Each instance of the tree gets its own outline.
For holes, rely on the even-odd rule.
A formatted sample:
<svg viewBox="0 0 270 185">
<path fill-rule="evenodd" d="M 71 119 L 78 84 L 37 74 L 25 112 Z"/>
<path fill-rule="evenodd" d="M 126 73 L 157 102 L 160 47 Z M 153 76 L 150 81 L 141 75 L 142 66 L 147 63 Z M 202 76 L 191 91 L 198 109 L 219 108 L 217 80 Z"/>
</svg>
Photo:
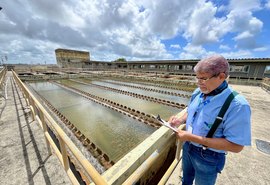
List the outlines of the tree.
<svg viewBox="0 0 270 185">
<path fill-rule="evenodd" d="M 127 62 L 125 58 L 119 58 L 113 62 L 121 62 L 126 63 Z"/>
</svg>

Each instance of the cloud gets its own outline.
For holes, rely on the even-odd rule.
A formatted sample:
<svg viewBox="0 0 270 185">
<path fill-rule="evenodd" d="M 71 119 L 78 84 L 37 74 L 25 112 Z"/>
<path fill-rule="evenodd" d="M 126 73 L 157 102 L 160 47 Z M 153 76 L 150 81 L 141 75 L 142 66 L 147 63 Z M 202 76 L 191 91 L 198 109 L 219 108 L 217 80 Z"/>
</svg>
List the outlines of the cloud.
<svg viewBox="0 0 270 185">
<path fill-rule="evenodd" d="M 227 45 L 221 45 L 220 44 L 219 49 L 224 50 L 230 50 L 230 47 Z"/>
<path fill-rule="evenodd" d="M 269 49 L 266 47 L 258 47 L 260 48 L 255 48 L 254 51 L 259 51 L 259 52 L 263 51 L 267 51 Z"/>
<path fill-rule="evenodd" d="M 229 8 L 232 10 L 237 10 L 239 12 L 245 12 L 249 11 L 249 12 L 254 10 L 258 10 L 261 9 L 260 0 L 230 0 L 229 4 Z"/>
<path fill-rule="evenodd" d="M 236 40 L 240 40 L 247 39 L 253 37 L 253 33 L 252 35 L 249 31 L 245 31 L 237 35 L 234 39 Z"/>
<path fill-rule="evenodd" d="M 242 15 L 236 14 L 238 15 L 234 15 L 233 22 L 233 30 L 237 30 L 238 31 L 238 35 L 233 39 L 237 41 L 237 47 L 239 48 L 243 48 L 254 49 L 260 45 L 256 42 L 256 37 L 258 36 L 261 31 L 263 24 L 261 21 L 256 18 L 252 17 L 250 17 L 251 15 L 244 16 Z M 238 17 L 237 19 L 235 18 Z"/>
<path fill-rule="evenodd" d="M 249 49 L 257 49 L 265 47 L 257 41 L 258 35 L 261 34 L 263 27 L 263 22 L 253 15 L 253 11 L 259 11 L 261 7 L 259 0 L 233 0 L 228 4 L 213 4 L 217 1 L 195 0 L 170 0 L 166 1 L 160 0 L 94 0 L 90 1 L 80 0 L 76 1 L 72 0 L 56 2 L 52 0 L 42 0 L 38 1 L 32 0 L 18 0 L 16 1 L 6 1 L 0 13 L 0 47 L 1 55 L 4 53 L 10 55 L 9 60 L 16 63 L 16 58 L 21 61 L 27 62 L 31 61 L 39 63 L 46 61 L 55 62 L 54 50 L 57 48 L 66 48 L 89 51 L 92 60 L 114 60 L 120 57 L 124 57 L 128 60 L 134 60 L 172 59 L 177 56 L 185 58 L 198 58 L 213 53 L 213 51 L 207 51 L 205 46 L 209 44 L 217 45 L 217 48 L 225 50 L 227 45 L 225 37 L 232 34 L 234 39 L 228 38 L 238 46 L 235 48 L 240 50 Z M 166 48 L 184 49 L 181 54 L 175 54 L 175 50 Z M 165 42 L 170 40 L 175 42 Z"/>
<path fill-rule="evenodd" d="M 181 49 L 181 46 L 178 44 L 173 44 L 169 46 L 172 48 L 179 49 Z"/>
<path fill-rule="evenodd" d="M 46 64 L 50 64 L 55 63 L 55 56 L 54 52 L 55 48 L 58 48 L 59 46 L 58 44 L 54 44 L 44 41 L 34 41 L 30 39 L 17 37 L 16 38 L 12 37 L 15 39 L 10 42 L 4 42 L 3 48 L 6 48 L 3 50 L 1 50 L 1 54 L 7 54 L 8 56 L 9 63 L 24 63 L 31 64 L 31 63 L 35 64 L 40 63 L 44 64 L 46 60 Z M 8 40 L 11 38 L 9 37 L 6 39 Z"/>
<path fill-rule="evenodd" d="M 180 55 L 179 57 L 182 59 L 198 59 L 203 58 L 203 57 L 208 55 L 207 51 L 201 46 L 194 45 L 190 44 L 188 44 L 182 49 L 184 50 Z"/>
<path fill-rule="evenodd" d="M 239 51 L 225 52 L 221 53 L 221 56 L 222 54 L 225 58 L 230 59 L 235 59 L 248 58 L 252 58 L 252 53 L 250 51 L 246 50 L 237 50 Z"/>
<path fill-rule="evenodd" d="M 149 16 L 150 8 L 154 5 L 147 3 L 142 5 L 140 2 L 129 0 L 125 1 L 101 0 L 102 1 L 95 0 L 90 2 L 80 1 L 76 2 L 72 1 L 67 1 L 55 3 L 51 0 L 44 0 L 40 1 L 34 1 L 22 3 L 10 2 L 7 5 L 7 17 L 6 21 L 0 21 L 0 25 L 4 25 L 6 29 L 6 34 L 11 35 L 17 35 L 33 41 L 47 41 L 51 47 L 56 44 L 63 48 L 86 49 L 96 53 L 104 53 L 111 56 L 113 52 L 118 54 L 116 55 L 132 58 L 170 58 L 173 56 L 166 52 L 165 46 L 161 42 L 159 36 L 156 36 L 154 31 L 150 29 L 149 20 L 155 19 L 155 15 Z M 15 9 L 22 9 L 27 10 L 21 15 L 14 15 Z M 164 36 L 171 35 L 161 29 L 158 34 Z M 145 7 L 143 12 L 141 6 Z M 162 10 L 158 8 L 159 12 Z M 174 1 L 176 4 L 178 1 Z"/>
<path fill-rule="evenodd" d="M 239 1 L 235 0 L 231 0 L 229 6 L 231 10 L 227 17 L 228 17 L 227 22 L 227 24 L 231 26 L 231 31 L 237 33 L 236 37 L 234 37 L 234 40 L 237 41 L 237 46 L 238 48 L 247 49 L 254 49 L 260 45 L 256 42 L 257 37 L 260 33 L 263 27 L 263 22 L 255 17 L 253 15 L 253 11 L 261 9 L 259 0 L 249 0 L 245 1 L 241 0 Z"/>
<path fill-rule="evenodd" d="M 193 0 L 180 0 L 182 1 L 176 0 L 165 1 L 161 0 L 156 0 L 154 1 L 150 1 L 151 3 L 148 2 L 145 6 L 145 8 L 148 13 L 148 14 L 145 21 L 146 21 L 148 26 L 151 31 L 152 32 L 158 35 L 160 35 L 161 39 L 166 39 L 174 37 L 180 31 L 185 29 L 186 24 L 184 20 L 187 20 L 189 16 L 195 7 L 198 2 L 199 1 Z"/>
<path fill-rule="evenodd" d="M 266 4 L 265 5 L 266 8 L 269 9 L 270 9 L 270 0 L 268 0 Z"/>
<path fill-rule="evenodd" d="M 223 33 L 221 29 L 219 29 L 219 25 L 222 21 L 224 19 L 215 18 L 215 14 L 217 10 L 217 8 L 210 2 L 205 2 L 207 3 L 203 3 L 197 4 L 197 6 L 192 13 L 187 24 L 187 28 L 184 33 L 184 36 L 188 39 L 190 39 L 193 45 L 201 45 L 205 43 L 217 42 L 219 38 Z"/>
<path fill-rule="evenodd" d="M 187 25 L 187 28 L 184 33 L 184 37 L 190 41 L 192 45 L 196 45 L 201 46 L 208 43 L 213 43 L 222 42 L 221 38 L 226 35 L 231 33 L 235 33 L 238 35 L 233 39 L 238 42 L 238 48 L 255 48 L 259 46 L 256 42 L 256 38 L 260 33 L 263 26 L 263 22 L 253 16 L 252 11 L 261 9 L 259 0 L 248 0 L 248 2 L 243 0 L 232 0 L 226 8 L 224 5 L 218 9 L 215 5 L 210 2 L 211 1 L 201 4 L 197 4 L 197 6 L 192 13 Z M 229 13 L 225 16 L 216 17 L 217 12 L 227 12 Z"/>
<path fill-rule="evenodd" d="M 231 11 L 229 15 L 227 16 L 228 18 L 226 22 L 227 24 L 231 26 L 231 31 L 233 32 L 237 32 L 241 33 L 245 31 L 246 33 L 247 31 L 255 35 L 256 34 L 257 34 L 260 32 L 263 25 L 262 21 L 254 17 L 253 17 L 251 12 L 243 12 Z"/>
<path fill-rule="evenodd" d="M 241 49 L 229 52 L 220 52 L 218 53 L 214 51 L 208 51 L 202 47 L 200 46 L 196 46 L 189 44 L 183 48 L 184 50 L 185 51 L 181 53 L 179 57 L 182 59 L 200 59 L 216 54 L 220 54 L 229 59 L 244 58 L 252 58 L 252 54 L 250 51 Z M 226 48 L 227 50 L 227 46 L 223 46 L 222 48 Z"/>
<path fill-rule="evenodd" d="M 80 15 L 76 5 L 72 4 L 72 2 L 70 1 L 60 1 L 56 3 L 52 0 L 41 0 L 39 1 L 31 0 L 23 3 L 24 7 L 29 10 L 29 14 L 31 12 L 33 18 L 43 20 L 47 22 L 52 22 L 58 24 L 62 26 L 69 27 L 76 29 L 77 28 L 81 28 L 85 27 L 85 21 L 81 15 Z"/>
</svg>

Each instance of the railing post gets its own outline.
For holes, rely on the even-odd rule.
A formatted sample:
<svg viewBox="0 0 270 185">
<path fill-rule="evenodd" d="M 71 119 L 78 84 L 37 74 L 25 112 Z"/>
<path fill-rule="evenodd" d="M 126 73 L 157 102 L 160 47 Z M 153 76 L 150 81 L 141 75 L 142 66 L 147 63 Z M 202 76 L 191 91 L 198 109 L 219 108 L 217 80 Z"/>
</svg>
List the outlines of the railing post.
<svg viewBox="0 0 270 185">
<path fill-rule="evenodd" d="M 20 89 L 23 89 L 24 94 L 23 92 L 23 94 L 26 96 L 24 96 L 26 101 L 27 106 L 30 106 L 29 98 L 29 94 L 24 91 L 25 90 L 22 88 Z"/>
<path fill-rule="evenodd" d="M 45 138 L 45 133 L 49 132 L 48 131 L 47 126 L 46 124 L 44 115 L 42 111 L 39 111 L 40 116 L 40 120 L 42 125 L 44 135 L 47 147 L 48 153 L 50 156 L 52 154 L 49 141 L 48 140 L 46 136 Z"/>
<path fill-rule="evenodd" d="M 179 160 L 181 159 L 181 155 L 180 154 L 182 149 L 183 143 L 183 142 L 176 138 L 177 140 L 177 148 L 175 157 L 178 161 Z M 186 125 L 184 124 L 182 125 L 180 125 L 178 129 L 185 130 Z"/>
<path fill-rule="evenodd" d="M 32 119 L 34 122 L 36 113 L 35 109 L 35 105 L 33 100 L 28 94 L 29 106 L 32 113 Z"/>
<path fill-rule="evenodd" d="M 65 145 L 65 143 L 61 137 L 58 137 L 58 138 L 60 145 L 61 152 L 62 156 L 62 159 L 65 171 L 68 171 L 69 167 L 70 169 L 69 164 L 67 152 Z"/>
</svg>

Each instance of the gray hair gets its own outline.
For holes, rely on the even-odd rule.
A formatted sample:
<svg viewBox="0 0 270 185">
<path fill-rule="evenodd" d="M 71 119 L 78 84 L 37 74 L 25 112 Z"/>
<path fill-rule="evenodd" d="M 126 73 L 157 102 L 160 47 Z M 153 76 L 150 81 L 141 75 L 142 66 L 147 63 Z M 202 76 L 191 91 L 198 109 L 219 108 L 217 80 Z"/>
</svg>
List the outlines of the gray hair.
<svg viewBox="0 0 270 185">
<path fill-rule="evenodd" d="M 217 75 L 221 73 L 225 73 L 226 77 L 228 76 L 229 72 L 229 64 L 228 62 L 223 56 L 219 55 L 214 55 L 207 58 L 203 59 L 198 62 L 194 68 L 195 73 L 196 72 L 200 72 L 209 73 L 213 75 Z"/>
</svg>

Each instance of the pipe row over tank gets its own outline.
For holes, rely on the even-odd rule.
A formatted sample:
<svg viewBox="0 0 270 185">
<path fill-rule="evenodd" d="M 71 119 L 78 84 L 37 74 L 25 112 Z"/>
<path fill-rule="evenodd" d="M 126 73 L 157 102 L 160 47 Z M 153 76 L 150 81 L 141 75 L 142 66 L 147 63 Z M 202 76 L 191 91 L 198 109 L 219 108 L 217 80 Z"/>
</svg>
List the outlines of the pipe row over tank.
<svg viewBox="0 0 270 185">
<path fill-rule="evenodd" d="M 103 81 L 101 82 L 108 83 L 118 85 L 119 85 L 123 86 L 137 89 L 141 89 L 147 91 L 157 92 L 163 94 L 167 94 L 171 95 L 176 96 L 187 98 L 189 98 L 192 96 L 190 95 L 184 94 L 173 92 L 162 90 L 155 89 L 144 87 L 132 85 L 122 84 L 123 83 L 111 82 Z"/>
<path fill-rule="evenodd" d="M 152 80 L 142 79 L 140 78 L 138 82 L 138 79 L 135 79 L 136 83 L 142 84 L 145 85 L 149 85 L 150 82 L 151 84 L 151 86 L 155 86 L 157 87 L 169 89 L 180 90 L 191 92 L 193 92 L 195 85 L 196 87 L 195 83 L 186 81 L 187 82 L 180 81 L 182 82 L 174 83 L 164 82 Z M 127 81 L 127 79 L 118 79 L 117 79 L 117 81 L 123 81 L 130 82 L 130 78 L 129 81 Z M 159 83 L 165 84 L 163 85 L 159 85 L 161 84 Z M 158 82 L 159 84 L 157 84 Z"/>
<path fill-rule="evenodd" d="M 101 165 L 107 169 L 113 166 L 114 162 L 110 160 L 108 155 L 105 153 L 99 148 L 88 138 L 73 124 L 62 114 L 49 102 L 46 99 L 42 98 L 43 100 L 46 104 L 57 116 L 73 133 L 77 138 L 77 139 L 81 141 L 82 143 L 92 155 L 94 157 L 99 161 Z"/>
<path fill-rule="evenodd" d="M 72 81 L 79 83 L 96 87 L 108 90 L 122 94 L 123 94 L 134 97 L 141 99 L 158 103 L 178 108 L 183 109 L 187 107 L 187 105 L 174 102 L 167 100 L 165 100 L 148 96 L 143 95 L 127 91 L 117 89 L 105 86 L 95 84 L 91 84 L 78 81 L 72 80 Z"/>
<path fill-rule="evenodd" d="M 151 126 L 155 128 L 159 128 L 161 125 L 154 117 L 141 111 L 133 109 L 129 107 L 115 102 L 108 99 L 96 96 L 81 90 L 77 89 L 76 88 L 67 86 L 68 85 L 61 84 L 57 82 L 52 82 L 55 84 L 62 87 L 74 92 L 86 98 L 99 104 L 114 110 L 118 112 L 133 118 L 143 123 Z"/>
</svg>

